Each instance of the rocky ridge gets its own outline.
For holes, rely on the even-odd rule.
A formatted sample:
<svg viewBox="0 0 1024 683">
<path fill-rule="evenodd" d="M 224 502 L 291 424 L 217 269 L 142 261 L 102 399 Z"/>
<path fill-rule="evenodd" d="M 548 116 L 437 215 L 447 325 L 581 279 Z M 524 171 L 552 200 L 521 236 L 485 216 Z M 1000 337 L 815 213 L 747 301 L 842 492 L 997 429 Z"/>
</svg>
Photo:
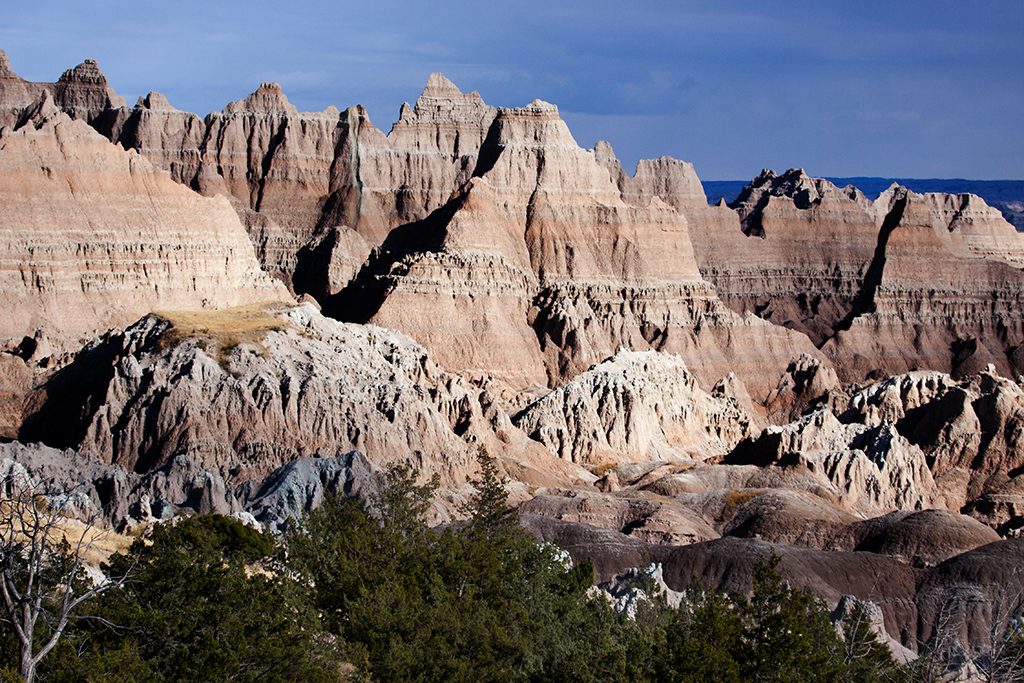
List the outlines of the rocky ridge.
<svg viewBox="0 0 1024 683">
<path fill-rule="evenodd" d="M 833 363 L 843 381 L 859 381 L 872 373 L 883 375 L 924 368 L 969 375 L 993 363 L 999 372 L 1012 376 L 1021 369 L 1015 351 L 1024 340 L 1017 306 L 1023 279 L 1021 254 L 1024 240 L 998 212 L 973 195 L 917 194 L 895 185 L 871 202 L 854 187 L 837 188 L 828 181 L 808 177 L 800 168 L 780 175 L 767 170 L 749 184 L 731 206 L 740 221 L 706 221 L 692 234 L 701 269 L 728 305 L 739 312 L 752 311 L 770 321 L 805 332 Z"/>
<path fill-rule="evenodd" d="M 982 602 L 993 599 L 982 578 L 1013 582 L 1014 537 L 1024 526 L 1023 394 L 1015 377 L 1023 340 L 1018 312 L 1024 247 L 998 215 L 973 196 L 918 195 L 893 186 L 876 201 L 797 171 L 759 175 L 732 206 L 709 206 L 692 166 L 666 157 L 642 162 L 627 176 L 607 143 L 581 150 L 551 103 L 496 109 L 436 73 L 386 136 L 356 107 L 301 114 L 272 82 L 204 119 L 175 109 L 156 92 L 125 108 L 92 61 L 71 70 L 55 85 L 20 80 L 0 52 L 0 152 L 11 263 L 21 264 L 2 289 L 11 330 L 0 360 L 0 427 L 4 437 L 71 449 L 58 453 L 6 443 L 5 471 L 71 489 L 84 510 L 107 509 L 118 525 L 155 520 L 185 509 L 249 515 L 277 530 L 334 491 L 357 496 L 386 464 L 404 460 L 443 479 L 435 520 L 449 519 L 464 496 L 480 445 L 496 456 L 533 532 L 597 562 L 601 578 L 659 560 L 667 586 L 680 591 L 694 574 L 722 587 L 740 586 L 755 559 L 776 551 L 788 576 L 837 604 L 848 594 L 879 601 L 887 631 L 912 650 L 927 641 L 955 581 L 979 587 Z M 152 308 L 209 308 L 288 295 L 259 271 L 256 261 L 297 292 L 311 293 L 338 322 L 307 306 L 264 306 L 274 324 L 238 338 L 216 333 L 217 310 L 187 333 Z M 128 329 L 111 331 L 71 356 L 83 339 L 143 317 Z M 45 231 L 70 219 L 74 239 Z"/>
<path fill-rule="evenodd" d="M 395 229 L 369 260 L 337 306 L 325 309 L 340 317 L 404 329 L 430 348 L 442 364 L 495 374 L 516 387 L 544 384 L 555 387 L 624 346 L 677 353 L 709 387 L 732 369 L 753 395 L 763 397 L 790 359 L 801 352 L 817 354 L 804 338 L 750 316 L 741 318 L 722 305 L 696 267 L 685 218 L 657 197 L 644 207 L 628 204 L 593 151 L 579 149 L 554 106 L 537 100 L 528 107 L 498 110 L 472 181 L 448 204 L 417 223 Z M 437 328 L 438 313 L 450 324 Z"/>
<path fill-rule="evenodd" d="M 73 120 L 58 106 L 48 90 L 44 90 L 18 129 L 0 129 L 0 230 L 3 234 L 0 295 L 5 313 L 0 328 L 0 344 L 15 345 L 41 331 L 57 351 L 72 351 L 92 336 L 130 322 L 155 308 L 214 308 L 288 296 L 286 290 L 263 273 L 244 230 L 226 200 L 202 197 L 176 183 L 138 154 L 117 149 L 84 122 Z"/>
<path fill-rule="evenodd" d="M 512 425 L 491 394 L 434 365 L 423 348 L 402 334 L 373 326 L 348 325 L 322 317 L 311 303 L 292 308 L 279 303 L 267 309 L 280 323 L 249 337 L 220 337 L 202 330 L 216 330 L 218 312 L 210 313 L 198 330 L 182 335 L 165 319 L 154 314 L 92 346 L 49 380 L 35 399 L 36 409 L 23 424 L 18 437 L 27 443 L 40 440 L 57 447 L 89 452 L 102 462 L 142 474 L 165 468 L 181 455 L 233 487 L 263 479 L 270 472 L 300 458 L 337 456 L 358 448 L 376 470 L 394 462 L 412 461 L 426 477 L 438 472 L 446 489 L 456 495 L 465 489 L 465 477 L 476 470 L 476 451 L 481 445 L 501 460 L 504 471 L 523 485 L 569 485 L 593 475 L 563 463 Z"/>
</svg>

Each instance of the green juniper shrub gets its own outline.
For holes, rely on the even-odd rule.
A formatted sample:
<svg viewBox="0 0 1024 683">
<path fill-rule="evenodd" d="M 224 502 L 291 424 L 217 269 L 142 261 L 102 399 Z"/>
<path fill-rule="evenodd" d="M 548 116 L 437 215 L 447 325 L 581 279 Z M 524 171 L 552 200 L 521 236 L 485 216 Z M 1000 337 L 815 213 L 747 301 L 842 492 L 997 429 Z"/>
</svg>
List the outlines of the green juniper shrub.
<svg viewBox="0 0 1024 683">
<path fill-rule="evenodd" d="M 508 505 L 505 484 L 494 461 L 481 449 L 478 455 L 482 475 L 471 482 L 476 490 L 463 511 L 469 519 L 432 531 L 422 518 L 436 484 L 416 485 L 417 472 L 409 467 L 391 467 L 386 473 L 387 486 L 372 514 L 357 502 L 330 496 L 288 540 L 289 556 L 327 630 L 349 649 L 348 660 L 378 681 L 487 681 L 630 680 L 629 642 L 640 640 L 638 626 L 612 613 L 607 601 L 586 596 L 593 574 L 592 563 L 570 570 L 563 563 L 561 551 L 549 545 L 539 545 L 520 528 L 517 511 Z"/>
<path fill-rule="evenodd" d="M 738 600 L 738 609 L 742 622 L 742 638 L 737 657 L 743 679 L 758 683 L 803 681 L 809 683 L 825 683 L 842 680 L 845 675 L 841 640 L 831 624 L 827 607 L 819 600 L 808 593 L 791 589 L 776 571 L 780 558 L 774 555 L 768 560 L 759 562 L 755 567 L 753 595 L 749 600 Z"/>
<path fill-rule="evenodd" d="M 130 572 L 133 578 L 122 590 L 107 592 L 97 606 L 98 619 L 81 627 L 56 663 L 48 680 L 71 681 L 117 680 L 121 683 L 148 681 L 200 682 L 229 680 L 270 682 L 292 680 L 322 681 L 337 680 L 316 659 L 321 650 L 306 626 L 312 622 L 301 609 L 286 574 L 252 564 L 275 551 L 274 540 L 224 516 L 210 515 L 187 518 L 153 528 L 151 544 L 137 539 L 129 554 L 112 556 L 108 569 L 116 574 Z"/>
</svg>

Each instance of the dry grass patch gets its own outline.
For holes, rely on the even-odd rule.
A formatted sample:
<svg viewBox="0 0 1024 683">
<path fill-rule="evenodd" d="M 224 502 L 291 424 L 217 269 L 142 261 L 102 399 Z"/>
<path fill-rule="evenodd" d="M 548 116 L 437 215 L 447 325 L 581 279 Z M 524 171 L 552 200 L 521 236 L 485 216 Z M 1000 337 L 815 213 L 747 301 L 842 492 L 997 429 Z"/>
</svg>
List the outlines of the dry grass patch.
<svg viewBox="0 0 1024 683">
<path fill-rule="evenodd" d="M 112 530 L 90 525 L 48 509 L 44 501 L 36 503 L 36 515 L 38 519 L 34 519 L 33 511 L 25 507 L 24 500 L 16 503 L 8 499 L 0 502 L 0 515 L 5 520 L 0 535 L 6 541 L 9 534 L 13 534 L 13 540 L 30 542 L 30 535 L 35 528 L 45 524 L 48 519 L 54 519 L 46 541 L 47 545 L 55 547 L 64 539 L 73 552 L 77 548 L 81 550 L 81 558 L 87 565 L 98 566 L 108 560 L 113 554 L 125 551 L 132 545 L 134 539 L 130 536 L 117 533 Z"/>
<path fill-rule="evenodd" d="M 764 492 L 760 489 L 753 490 L 733 490 L 728 492 L 725 497 L 722 516 L 722 520 L 726 520 L 732 517 L 735 512 L 742 506 L 754 498 Z"/>
<path fill-rule="evenodd" d="M 288 324 L 276 315 L 289 307 L 286 303 L 276 301 L 268 301 L 212 311 L 154 311 L 154 315 L 171 325 L 161 337 L 161 344 L 170 347 L 189 339 L 196 339 L 199 347 L 215 356 L 220 363 L 227 371 L 232 351 L 239 345 L 246 342 L 252 343 L 262 348 L 261 342 L 267 331 L 282 331 Z"/>
</svg>

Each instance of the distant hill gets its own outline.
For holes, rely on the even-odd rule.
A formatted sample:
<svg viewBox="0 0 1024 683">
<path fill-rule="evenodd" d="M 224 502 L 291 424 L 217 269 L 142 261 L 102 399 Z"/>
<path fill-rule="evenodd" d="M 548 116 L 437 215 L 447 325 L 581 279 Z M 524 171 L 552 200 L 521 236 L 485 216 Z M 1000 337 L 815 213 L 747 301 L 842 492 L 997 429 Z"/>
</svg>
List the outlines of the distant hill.
<svg viewBox="0 0 1024 683">
<path fill-rule="evenodd" d="M 990 205 L 999 209 L 1010 223 L 1014 225 L 1019 232 L 1024 232 L 1024 180 L 1001 180 L 985 181 L 958 179 L 899 179 L 868 177 L 852 177 L 848 178 L 827 178 L 839 187 L 854 185 L 870 198 L 874 199 L 894 182 L 920 193 L 929 192 L 940 192 L 953 194 L 970 193 L 980 196 Z M 727 203 L 733 202 L 749 181 L 739 180 L 735 181 L 702 181 L 709 204 L 715 204 L 723 197 Z"/>
</svg>

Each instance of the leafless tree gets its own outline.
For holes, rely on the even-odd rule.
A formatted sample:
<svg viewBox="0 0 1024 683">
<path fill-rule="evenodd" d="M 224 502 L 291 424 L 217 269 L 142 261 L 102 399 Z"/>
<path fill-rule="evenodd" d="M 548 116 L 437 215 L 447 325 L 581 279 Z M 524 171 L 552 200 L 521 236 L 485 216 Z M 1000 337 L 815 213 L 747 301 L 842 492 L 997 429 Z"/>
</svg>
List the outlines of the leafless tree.
<svg viewBox="0 0 1024 683">
<path fill-rule="evenodd" d="M 983 656 L 976 659 L 975 663 L 985 683 L 1024 683 L 1024 575 L 1024 568 L 1019 564 L 1014 569 L 1009 581 L 1004 585 L 990 587 L 992 598 L 989 638 L 989 649 Z"/>
<path fill-rule="evenodd" d="M 922 682 L 946 680 L 954 671 L 980 683 L 1024 683 L 1024 585 L 1022 579 L 1023 567 L 1018 565 L 1004 585 L 993 585 L 984 590 L 977 587 L 955 586 L 941 605 L 936 618 L 927 656 L 920 660 L 914 671 L 913 680 Z M 989 630 L 984 647 L 972 647 L 966 641 L 968 630 L 966 624 L 968 613 L 986 604 Z"/>
<path fill-rule="evenodd" d="M 88 617 L 82 614 L 84 604 L 104 592 L 123 585 L 128 576 L 109 578 L 96 582 L 87 577 L 85 571 L 86 559 L 107 534 L 87 522 L 80 531 L 72 530 L 76 526 L 66 515 L 67 497 L 47 496 L 40 489 L 8 476 L 0 480 L 0 589 L 3 599 L 0 622 L 13 631 L 19 647 L 19 674 L 26 683 L 34 683 L 38 664 L 56 645 L 73 619 Z"/>
</svg>

